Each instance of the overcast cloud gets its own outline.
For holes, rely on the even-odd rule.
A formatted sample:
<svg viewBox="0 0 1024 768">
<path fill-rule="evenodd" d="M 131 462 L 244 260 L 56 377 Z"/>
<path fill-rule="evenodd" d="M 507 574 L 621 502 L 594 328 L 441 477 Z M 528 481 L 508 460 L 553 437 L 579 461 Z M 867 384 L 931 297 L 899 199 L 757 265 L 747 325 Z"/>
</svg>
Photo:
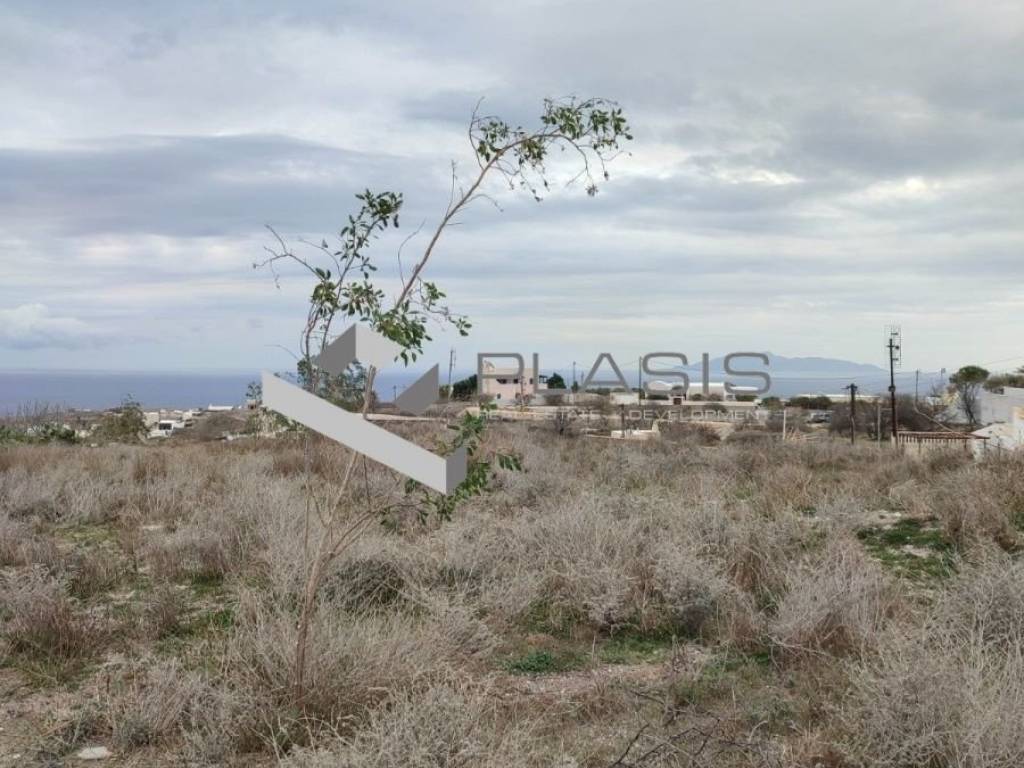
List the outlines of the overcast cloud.
<svg viewBox="0 0 1024 768">
<path fill-rule="evenodd" d="M 467 118 L 481 96 L 489 110 L 528 125 L 544 96 L 597 95 L 619 99 L 634 127 L 635 141 L 594 200 L 578 188 L 556 188 L 543 203 L 497 190 L 502 211 L 480 204 L 446 237 L 430 272 L 475 325 L 468 341 L 438 334 L 427 360 L 442 360 L 453 343 L 467 363 L 477 350 L 539 351 L 551 364 L 668 349 L 694 355 L 752 349 L 883 363 L 883 325 L 903 324 L 906 366 L 928 369 L 1000 361 L 993 369 L 1024 363 L 1024 223 L 1024 6 L 1019 2 L 561 2 L 299 3 L 298 9 L 267 2 L 6 2 L 0 13 L 0 368 L 286 368 L 302 319 L 305 282 L 251 269 L 269 241 L 268 222 L 291 240 L 331 236 L 354 206 L 353 194 L 365 188 L 402 190 L 407 206 L 400 235 L 380 241 L 377 256 L 390 266 L 402 238 L 436 217 L 446 202 L 450 162 L 473 163 L 464 139 Z"/>
</svg>

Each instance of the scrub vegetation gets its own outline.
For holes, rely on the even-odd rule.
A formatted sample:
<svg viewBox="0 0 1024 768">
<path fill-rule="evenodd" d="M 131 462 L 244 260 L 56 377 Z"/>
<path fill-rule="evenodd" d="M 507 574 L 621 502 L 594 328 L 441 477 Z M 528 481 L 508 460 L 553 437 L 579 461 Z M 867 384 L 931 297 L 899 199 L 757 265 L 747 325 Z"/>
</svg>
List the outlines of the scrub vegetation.
<svg viewBox="0 0 1024 768">
<path fill-rule="evenodd" d="M 1024 764 L 1024 576 L 1019 551 L 1024 510 L 1024 464 L 1019 459 L 975 463 L 949 454 L 920 459 L 842 441 L 701 444 L 700 440 L 630 443 L 557 435 L 549 427 L 493 424 L 486 432 L 487 449 L 521 456 L 523 471 L 499 474 L 490 493 L 466 499 L 447 521 L 395 505 L 327 567 L 310 622 L 306 680 L 300 695 L 293 682 L 293 656 L 304 597 L 304 443 L 298 436 L 214 444 L 80 446 L 15 444 L 0 448 L 0 594 L 0 765 L 71 765 L 82 747 L 105 746 L 113 753 L 104 765 L 475 766 L 1008 766 Z M 370 463 L 359 483 L 340 493 L 339 514 L 362 514 L 363 499 L 402 495 L 391 472 Z M 325 489 L 340 482 L 350 457 L 342 447 L 322 442 L 311 472 Z M 416 422 L 392 428 L 429 447 L 445 431 L 442 423 Z"/>
</svg>

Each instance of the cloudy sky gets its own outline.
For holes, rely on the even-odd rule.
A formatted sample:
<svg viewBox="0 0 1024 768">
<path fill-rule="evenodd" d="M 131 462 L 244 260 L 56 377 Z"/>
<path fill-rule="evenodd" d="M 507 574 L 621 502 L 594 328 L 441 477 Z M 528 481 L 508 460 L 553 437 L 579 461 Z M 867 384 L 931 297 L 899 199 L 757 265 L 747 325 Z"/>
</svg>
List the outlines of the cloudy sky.
<svg viewBox="0 0 1024 768">
<path fill-rule="evenodd" d="M 479 204 L 445 238 L 429 273 L 475 324 L 468 341 L 437 333 L 427 359 L 444 360 L 451 344 L 467 364 L 476 351 L 538 351 L 551 365 L 664 350 L 712 354 L 751 349 L 884 363 L 883 327 L 902 323 L 907 366 L 934 370 L 974 361 L 1005 369 L 1024 361 L 1024 4 L 1013 2 L 573 2 L 189 2 L 4 2 L 0 17 L 0 368 L 191 369 L 249 370 L 290 366 L 282 347 L 295 348 L 309 284 L 288 272 L 280 284 L 251 265 L 271 242 L 263 225 L 270 223 L 291 241 L 336 233 L 362 188 L 405 192 L 402 237 L 436 220 L 447 200 L 451 161 L 469 171 L 466 122 L 481 96 L 487 110 L 529 126 L 545 96 L 594 95 L 618 99 L 634 126 L 635 140 L 595 199 L 558 184 L 542 203 L 495 188 L 502 210 Z M 390 275 L 400 239 L 379 241 L 374 256 Z M 403 253 L 426 245 L 422 234 Z"/>
</svg>

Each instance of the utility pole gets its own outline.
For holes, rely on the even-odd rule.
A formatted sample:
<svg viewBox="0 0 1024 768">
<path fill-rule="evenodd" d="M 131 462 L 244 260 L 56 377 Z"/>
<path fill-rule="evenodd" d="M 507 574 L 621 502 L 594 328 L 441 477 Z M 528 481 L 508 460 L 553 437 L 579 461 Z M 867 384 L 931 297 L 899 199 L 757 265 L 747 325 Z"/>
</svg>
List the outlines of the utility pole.
<svg viewBox="0 0 1024 768">
<path fill-rule="evenodd" d="M 782 412 L 783 419 L 782 420 L 782 441 L 786 441 L 787 423 L 787 410 L 784 404 Z"/>
<path fill-rule="evenodd" d="M 920 369 L 916 369 L 915 374 L 915 406 L 919 405 L 919 391 Z"/>
<path fill-rule="evenodd" d="M 851 445 L 855 445 L 856 433 L 856 393 L 859 387 L 854 383 L 852 383 L 845 388 L 850 390 L 850 413 Z"/>
<path fill-rule="evenodd" d="M 890 326 L 887 345 L 889 353 L 890 381 L 889 391 L 890 395 L 891 417 L 891 432 L 893 443 L 897 442 L 898 433 L 897 420 L 896 389 L 894 375 L 894 369 L 900 358 L 901 352 L 901 332 L 899 326 Z"/>
<path fill-rule="evenodd" d="M 447 395 L 446 401 L 450 402 L 452 395 L 452 372 L 456 357 L 455 349 L 451 347 L 450 354 L 448 372 Z"/>
<path fill-rule="evenodd" d="M 576 401 L 577 386 L 576 371 L 577 362 L 573 360 L 572 365 L 572 385 L 571 389 L 572 393 L 572 404 L 575 405 Z"/>
<path fill-rule="evenodd" d="M 876 440 L 880 445 L 881 441 L 881 399 L 876 396 Z"/>
<path fill-rule="evenodd" d="M 643 358 L 639 356 L 638 361 L 638 405 L 642 405 L 643 394 L 642 375 L 642 362 Z"/>
</svg>

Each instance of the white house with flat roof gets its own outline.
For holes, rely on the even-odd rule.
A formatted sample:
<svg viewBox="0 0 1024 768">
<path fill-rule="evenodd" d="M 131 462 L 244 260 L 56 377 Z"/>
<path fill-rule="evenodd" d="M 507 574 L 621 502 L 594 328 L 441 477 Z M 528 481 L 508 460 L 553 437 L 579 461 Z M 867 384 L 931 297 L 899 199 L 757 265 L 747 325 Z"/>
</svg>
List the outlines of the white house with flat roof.
<svg viewBox="0 0 1024 768">
<path fill-rule="evenodd" d="M 533 369 L 525 366 L 521 373 L 516 367 L 499 367 L 488 361 L 483 362 L 483 371 L 485 376 L 482 380 L 480 389 L 483 395 L 492 397 L 496 404 L 514 404 L 518 402 L 527 402 L 540 391 Z"/>
<path fill-rule="evenodd" d="M 976 456 L 996 454 L 1024 450 L 1024 407 L 1018 406 L 1013 408 L 1010 420 L 1003 422 L 995 422 L 972 433 L 974 436 L 985 439 L 976 441 L 973 446 Z"/>
</svg>

